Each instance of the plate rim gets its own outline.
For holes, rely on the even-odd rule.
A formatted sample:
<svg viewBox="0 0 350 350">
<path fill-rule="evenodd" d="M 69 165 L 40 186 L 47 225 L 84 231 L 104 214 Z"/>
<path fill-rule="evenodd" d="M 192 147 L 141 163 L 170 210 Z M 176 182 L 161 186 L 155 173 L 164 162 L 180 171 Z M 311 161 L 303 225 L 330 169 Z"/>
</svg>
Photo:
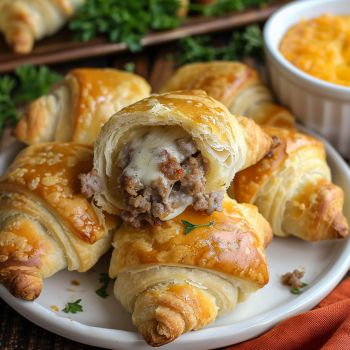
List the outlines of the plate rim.
<svg viewBox="0 0 350 350">
<path fill-rule="evenodd" d="M 332 266 L 308 289 L 301 295 L 264 313 L 249 318 L 245 320 L 225 325 L 220 325 L 184 334 L 173 342 L 162 347 L 162 349 L 174 349 L 178 347 L 182 349 L 203 346 L 203 349 L 208 347 L 208 339 L 217 347 L 232 345 L 250 339 L 263 333 L 279 322 L 301 312 L 309 310 L 322 300 L 339 283 L 350 267 L 350 240 L 348 237 L 342 246 L 338 246 L 339 253 L 334 260 Z M 24 317 L 35 324 L 49 331 L 59 335 L 88 345 L 114 349 L 122 349 L 126 347 L 141 348 L 145 346 L 145 342 L 140 335 L 136 332 L 92 326 L 61 316 L 35 302 L 27 302 L 13 297 L 4 286 L 0 285 L 0 297 L 12 308 Z M 321 136 L 304 126 L 298 125 L 298 129 L 305 133 L 311 134 L 322 141 L 325 145 L 328 158 L 332 159 L 348 181 L 350 186 L 350 169 L 344 160 L 331 144 Z"/>
</svg>

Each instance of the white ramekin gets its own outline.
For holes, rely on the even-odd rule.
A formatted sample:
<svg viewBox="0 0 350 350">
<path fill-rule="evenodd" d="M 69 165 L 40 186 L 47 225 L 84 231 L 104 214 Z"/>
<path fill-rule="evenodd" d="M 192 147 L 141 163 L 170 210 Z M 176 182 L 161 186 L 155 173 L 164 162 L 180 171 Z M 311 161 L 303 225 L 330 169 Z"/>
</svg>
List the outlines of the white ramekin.
<svg viewBox="0 0 350 350">
<path fill-rule="evenodd" d="M 325 13 L 329 13 L 343 15 L 350 14 L 350 0 L 308 0 L 294 2 L 285 6 L 274 14 L 267 22 L 264 29 L 264 40 L 267 64 L 271 81 L 275 94 L 282 104 L 290 108 L 297 118 L 309 127 L 322 134 L 335 145 L 345 158 L 350 158 L 350 87 L 338 85 L 321 80 L 303 72 L 283 57 L 279 50 L 280 43 L 287 30 L 303 18 L 313 18 Z"/>
</svg>

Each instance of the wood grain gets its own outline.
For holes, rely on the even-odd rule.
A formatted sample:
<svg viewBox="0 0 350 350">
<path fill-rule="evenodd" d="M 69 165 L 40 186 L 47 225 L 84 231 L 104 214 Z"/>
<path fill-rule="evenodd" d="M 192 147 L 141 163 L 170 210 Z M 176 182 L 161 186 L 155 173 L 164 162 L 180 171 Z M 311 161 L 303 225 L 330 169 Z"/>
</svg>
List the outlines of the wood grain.
<svg viewBox="0 0 350 350">
<path fill-rule="evenodd" d="M 81 59 L 83 58 L 101 56 L 127 51 L 127 46 L 123 43 L 109 43 L 102 39 L 98 39 L 83 43 L 74 41 L 71 34 L 68 30 L 64 30 L 51 37 L 43 40 L 37 43 L 31 54 L 23 55 L 13 53 L 5 43 L 3 39 L 0 42 L 0 73 L 10 71 L 21 65 L 28 64 L 38 65 L 43 64 L 53 64 Z M 290 0 L 281 0 L 269 6 L 259 9 L 252 9 L 215 18 L 210 18 L 200 17 L 188 19 L 181 27 L 173 30 L 149 33 L 142 41 L 142 45 L 146 47 L 171 41 L 188 36 L 207 33 L 212 33 L 238 27 L 252 23 L 262 22 L 268 18 L 272 13 Z"/>
</svg>

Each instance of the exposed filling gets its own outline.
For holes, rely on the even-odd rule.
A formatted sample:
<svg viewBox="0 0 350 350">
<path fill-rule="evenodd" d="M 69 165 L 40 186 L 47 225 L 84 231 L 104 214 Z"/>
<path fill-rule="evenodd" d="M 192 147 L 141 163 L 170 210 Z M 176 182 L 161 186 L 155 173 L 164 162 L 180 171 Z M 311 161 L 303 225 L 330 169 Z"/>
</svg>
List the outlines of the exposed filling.
<svg viewBox="0 0 350 350">
<path fill-rule="evenodd" d="M 122 219 L 139 228 L 142 221 L 146 221 L 152 224 L 158 223 L 162 220 L 168 220 L 180 214 L 191 204 L 196 211 L 204 211 L 209 214 L 216 210 L 220 211 L 223 198 L 223 192 L 205 193 L 206 179 L 206 164 L 194 141 L 179 127 L 153 127 L 147 131 L 143 130 L 135 133 L 132 141 L 125 146 L 119 155 L 117 163 L 122 170 L 122 175 L 120 179 L 120 186 L 124 194 L 124 199 L 127 209 L 121 213 Z"/>
</svg>

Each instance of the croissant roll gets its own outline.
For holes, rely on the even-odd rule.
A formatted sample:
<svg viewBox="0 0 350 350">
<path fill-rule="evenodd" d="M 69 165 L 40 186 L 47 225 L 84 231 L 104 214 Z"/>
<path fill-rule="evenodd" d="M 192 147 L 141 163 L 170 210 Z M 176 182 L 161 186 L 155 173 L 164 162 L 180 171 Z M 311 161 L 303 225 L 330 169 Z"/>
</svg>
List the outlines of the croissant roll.
<svg viewBox="0 0 350 350">
<path fill-rule="evenodd" d="M 234 115 L 243 115 L 252 119 L 259 124 L 290 128 L 294 128 L 294 117 L 287 110 L 280 106 L 275 105 L 271 94 L 267 87 L 263 84 L 256 71 L 243 63 L 224 61 L 214 61 L 207 63 L 196 63 L 188 64 L 180 68 L 161 90 L 164 92 L 175 91 L 185 89 L 201 89 L 205 91 L 212 97 L 224 104 Z"/>
<path fill-rule="evenodd" d="M 264 128 L 272 136 L 278 137 L 278 143 L 267 156 L 255 165 L 238 173 L 229 190 L 229 194 L 240 202 L 255 203 L 262 214 L 271 224 L 274 234 L 281 236 L 293 235 L 308 241 L 326 240 L 346 237 L 349 232 L 348 222 L 343 213 L 344 194 L 340 188 L 331 182 L 330 170 L 326 162 L 326 156 L 323 144 L 313 137 L 294 131 L 275 128 Z"/>
<path fill-rule="evenodd" d="M 55 141 L 66 142 L 70 141 L 87 144 L 93 144 L 103 124 L 116 112 L 128 105 L 148 96 L 150 92 L 150 86 L 143 78 L 134 74 L 113 69 L 93 69 L 85 68 L 70 71 L 61 83 L 54 87 L 50 94 L 39 98 L 29 105 L 26 112 L 15 129 L 15 135 L 21 141 L 28 144 L 34 144 Z"/>
<path fill-rule="evenodd" d="M 83 272 L 91 268 L 110 246 L 111 235 L 117 226 L 118 220 L 105 215 L 80 193 L 79 174 L 89 171 L 92 166 L 92 147 L 76 144 L 52 143 L 31 146 L 22 151 L 4 175 L 0 178 L 0 282 L 7 286 L 11 293 L 17 297 L 27 300 L 32 300 L 39 296 L 42 288 L 43 279 L 47 278 L 62 269 L 76 270 Z"/>
<path fill-rule="evenodd" d="M 122 218 L 138 228 L 143 220 L 155 224 L 162 220 L 169 220 L 184 211 L 186 207 L 192 204 L 196 210 L 210 213 L 215 210 L 220 210 L 223 197 L 235 173 L 262 158 L 270 148 L 272 140 L 253 122 L 246 118 L 232 116 L 225 107 L 210 97 L 204 91 L 184 91 L 158 95 L 154 95 L 125 108 L 111 118 L 104 126 L 95 146 L 94 153 L 94 175 L 101 180 L 101 189 L 96 189 L 94 196 L 98 204 L 109 213 L 120 214 Z"/>
<path fill-rule="evenodd" d="M 84 0 L 2 0 L 0 16 L 0 29 L 3 33 L 7 42 L 13 49 L 17 53 L 25 54 L 31 52 L 36 41 L 53 34 L 59 30 L 75 12 L 78 7 L 84 3 Z"/>
<path fill-rule="evenodd" d="M 125 309 L 131 313 L 133 322 L 148 344 L 152 346 L 160 346 L 172 341 L 185 332 L 202 328 L 211 323 L 218 317 L 233 309 L 237 303 L 246 299 L 250 293 L 264 286 L 269 278 L 264 249 L 269 243 L 272 237 L 271 229 L 268 223 L 258 212 L 255 206 L 247 204 L 240 204 L 225 196 L 222 212 L 213 212 L 210 216 L 202 215 L 190 208 L 177 217 L 158 226 L 147 226 L 137 229 L 124 223 L 115 234 L 113 244 L 114 248 L 111 261 L 109 273 L 112 278 L 117 278 L 113 292 Z M 196 226 L 193 230 L 186 233 L 185 223 Z"/>
</svg>

